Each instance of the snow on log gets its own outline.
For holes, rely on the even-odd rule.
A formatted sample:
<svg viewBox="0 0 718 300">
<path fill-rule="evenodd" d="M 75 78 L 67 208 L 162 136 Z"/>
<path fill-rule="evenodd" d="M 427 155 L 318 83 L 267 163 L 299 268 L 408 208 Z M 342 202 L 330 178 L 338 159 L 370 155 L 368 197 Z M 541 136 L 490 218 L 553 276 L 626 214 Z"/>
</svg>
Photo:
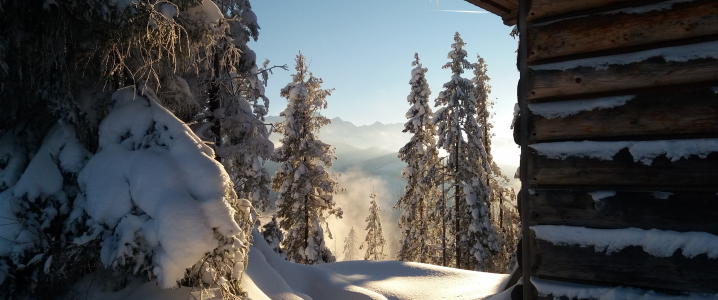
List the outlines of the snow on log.
<svg viewBox="0 0 718 300">
<path fill-rule="evenodd" d="M 615 93 L 619 91 L 626 93 L 633 93 L 637 90 L 653 89 L 670 86 L 674 90 L 676 86 L 703 83 L 713 86 L 718 74 L 718 42 L 714 41 L 689 45 L 661 48 L 631 53 L 580 59 L 562 62 L 531 66 L 529 74 L 530 92 L 528 96 L 530 101 L 535 102 L 542 98 L 576 97 L 576 95 L 585 95 Z"/>
<path fill-rule="evenodd" d="M 718 237 L 704 232 L 691 232 L 683 233 L 653 229 L 647 230 L 634 228 L 620 229 L 592 229 L 581 227 L 546 225 L 531 226 L 531 235 L 532 275 L 556 280 L 575 281 L 590 281 L 599 282 L 603 285 L 625 285 L 653 289 L 677 291 L 690 291 L 702 293 L 718 293 L 718 288 L 715 284 L 718 279 L 718 275 L 715 271 L 718 267 Z"/>
<path fill-rule="evenodd" d="M 535 24 L 530 31 L 529 40 L 529 63 L 545 59 L 608 50 L 622 51 L 618 48 L 635 47 L 653 47 L 657 43 L 690 38 L 698 38 L 715 34 L 718 29 L 718 4 L 711 0 L 673 0 L 649 5 L 623 8 L 600 13 L 577 16 Z"/>
<path fill-rule="evenodd" d="M 718 299 L 718 295 L 714 294 L 696 293 L 689 293 L 681 295 L 670 295 L 656 292 L 652 290 L 645 290 L 621 286 L 615 287 L 594 286 L 565 282 L 554 281 L 532 277 L 531 282 L 538 292 L 540 299 L 553 299 L 565 297 L 569 299 L 624 300 L 713 300 Z"/>
<path fill-rule="evenodd" d="M 529 138 L 531 143 L 549 140 L 573 140 L 599 137 L 628 140 L 636 136 L 644 137 L 648 136 L 653 137 L 683 135 L 690 134 L 695 137 L 703 135 L 708 136 L 718 131 L 718 97 L 713 88 L 699 88 L 697 89 L 682 89 L 666 91 L 654 91 L 638 94 L 629 101 L 618 101 L 627 96 L 610 97 L 591 100 L 581 100 L 528 104 L 534 115 L 531 119 L 530 133 Z"/>
<path fill-rule="evenodd" d="M 706 158 L 709 153 L 718 152 L 718 139 L 694 139 L 690 140 L 669 140 L 632 142 L 634 141 L 600 142 L 593 141 L 571 142 L 541 143 L 530 145 L 530 147 L 538 151 L 538 154 L 553 159 L 565 159 L 569 157 L 573 157 L 594 158 L 602 160 L 612 160 L 615 155 L 622 149 L 627 148 L 632 156 L 634 161 L 643 163 L 650 166 L 656 157 L 664 155 L 673 162 L 693 156 L 697 156 L 701 158 Z"/>
<path fill-rule="evenodd" d="M 558 225 L 539 225 L 530 227 L 536 233 L 536 238 L 550 242 L 555 245 L 577 245 L 581 247 L 587 247 L 592 246 L 596 252 L 604 252 L 609 255 L 630 246 L 639 246 L 648 254 L 658 257 L 671 257 L 679 248 L 684 256 L 690 259 L 704 253 L 711 259 L 718 259 L 718 236 L 703 232 L 681 232 L 653 229 L 648 230 L 635 228 L 617 229 L 599 229 Z"/>
<path fill-rule="evenodd" d="M 563 225 L 610 229 L 634 227 L 648 229 L 654 228 L 663 230 L 688 231 L 700 231 L 718 235 L 718 222 L 711 221 L 718 219 L 718 195 L 714 192 L 679 192 L 673 193 L 648 191 L 644 192 L 617 192 L 612 196 L 602 197 L 596 202 L 590 192 L 575 190 L 536 190 L 530 195 L 531 211 L 531 225 Z"/>
<path fill-rule="evenodd" d="M 568 116 L 577 114 L 583 111 L 590 111 L 598 109 L 606 109 L 624 105 L 628 101 L 632 100 L 636 96 L 630 95 L 628 96 L 622 96 L 602 98 L 583 100 L 566 101 L 535 104 L 529 104 L 528 106 L 532 113 L 539 115 L 547 119 L 559 118 L 563 118 Z"/>
</svg>

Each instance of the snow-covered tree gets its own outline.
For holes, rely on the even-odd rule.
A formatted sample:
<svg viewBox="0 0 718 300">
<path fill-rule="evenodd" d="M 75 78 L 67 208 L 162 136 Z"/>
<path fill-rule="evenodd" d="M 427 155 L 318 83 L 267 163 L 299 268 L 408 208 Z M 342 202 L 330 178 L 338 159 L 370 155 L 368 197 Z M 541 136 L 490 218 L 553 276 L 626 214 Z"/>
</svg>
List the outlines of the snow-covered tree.
<svg viewBox="0 0 718 300">
<path fill-rule="evenodd" d="M 512 188 L 508 186 L 509 179 L 496 164 L 493 160 L 491 149 L 492 139 L 494 135 L 491 131 L 493 127 L 491 110 L 495 102 L 489 99 L 491 88 L 488 82 L 490 79 L 487 73 L 488 68 L 483 58 L 477 55 L 477 61 L 474 65 L 472 82 L 475 86 L 474 95 L 476 99 L 477 115 L 477 121 L 482 131 L 483 144 L 487 154 L 486 158 L 491 168 L 491 173 L 487 178 L 490 189 L 490 208 L 489 215 L 493 226 L 498 229 L 498 233 L 503 241 L 500 252 L 490 256 L 483 265 L 483 270 L 494 272 L 510 272 L 512 254 L 515 250 L 518 237 L 518 230 L 519 220 L 515 194 Z"/>
<path fill-rule="evenodd" d="M 398 223 L 401 232 L 400 247 L 397 253 L 397 260 L 428 263 L 435 254 L 437 247 L 441 247 L 441 227 L 435 225 L 440 222 L 439 215 L 431 211 L 436 208 L 440 192 L 436 184 L 436 180 L 423 180 L 428 174 L 430 168 L 438 163 L 438 151 L 435 140 L 436 130 L 431 120 L 433 114 L 429 102 L 430 90 L 424 74 L 428 71 L 419 61 L 419 55 L 415 54 L 415 61 L 411 63 L 414 68 L 410 79 L 411 91 L 407 98 L 411 108 L 406 113 L 407 121 L 404 126 L 403 132 L 409 132 L 413 134 L 411 140 L 399 150 L 399 158 L 407 164 L 402 173 L 403 178 L 407 183 L 403 192 L 394 208 L 402 210 Z M 429 175 L 428 179 L 436 179 Z"/>
<path fill-rule="evenodd" d="M 474 68 L 466 59 L 465 45 L 458 32 L 454 35 L 454 43 L 448 55 L 449 62 L 442 67 L 452 71 L 451 80 L 443 85 L 444 89 L 435 100 L 435 106 L 441 106 L 434 115 L 433 123 L 438 124 L 439 146 L 448 152 L 448 168 L 454 184 L 455 244 L 456 267 L 467 269 L 482 269 L 483 262 L 491 254 L 499 251 L 500 242 L 488 216 L 491 196 L 491 189 L 487 183 L 491 170 L 483 142 L 483 133 L 477 121 L 476 99 L 474 93 L 474 83 L 460 76 L 465 70 Z"/>
<path fill-rule="evenodd" d="M 367 229 L 367 234 L 364 242 L 360 245 L 360 249 L 367 248 L 364 257 L 365 260 L 381 260 L 387 255 L 382 252 L 386 242 L 382 232 L 381 220 L 379 214 L 381 210 L 376 201 L 376 195 L 373 191 L 370 195 L 370 209 L 369 207 L 370 214 L 365 220 L 367 223 L 366 231 Z"/>
<path fill-rule="evenodd" d="M 276 202 L 277 210 L 277 217 L 281 218 L 280 227 L 287 233 L 282 247 L 287 251 L 287 257 L 290 261 L 305 264 L 315 264 L 335 261 L 335 257 L 325 244 L 323 227 L 326 223 L 326 218 L 332 215 L 341 218 L 343 213 L 332 197 L 338 183 L 330 176 L 325 166 L 330 167 L 335 157 L 333 147 L 317 139 L 321 126 L 331 123 L 329 119 L 320 115 L 319 111 L 327 106 L 326 98 L 333 90 L 321 89 L 322 80 L 312 75 L 308 70 L 304 55 L 300 53 L 296 59 L 296 74 L 292 75 L 292 82 L 282 89 L 280 94 L 288 100 L 287 108 L 279 114 L 286 120 L 276 124 L 277 132 L 283 134 L 280 147 L 273 153 L 274 160 L 281 164 L 272 179 L 272 189 L 279 192 Z M 327 229 L 327 233 L 331 239 L 331 232 Z"/>
<path fill-rule="evenodd" d="M 281 257 L 286 259 L 286 252 L 281 248 L 281 244 L 284 239 L 284 233 L 279 227 L 278 223 L 276 219 L 276 215 L 273 215 L 271 221 L 263 225 L 262 235 L 267 242 L 277 254 Z"/>
<path fill-rule="evenodd" d="M 156 279 L 163 288 L 185 285 L 204 286 L 201 279 L 227 283 L 222 288 L 225 293 L 240 294 L 239 279 L 246 263 L 250 202 L 236 197 L 230 177 L 212 158 L 230 146 L 246 143 L 244 138 L 229 144 L 215 143 L 216 149 L 209 148 L 183 122 L 197 122 L 198 128 L 221 123 L 220 116 L 233 116 L 241 98 L 253 103 L 248 91 L 231 94 L 263 72 L 256 69 L 255 57 L 246 44 L 258 35 L 258 25 L 248 0 L 209 1 L 181 0 L 160 1 L 30 0 L 26 1 L 1 1 L 0 13 L 0 117 L 0 215 L 11 224 L 0 229 L 0 298 L 54 298 L 91 270 L 90 266 L 111 269 L 122 278 L 137 276 L 145 280 Z M 255 105 L 253 113 L 256 118 L 264 108 Z M 142 172 L 151 166 L 153 179 Z M 171 179 L 186 185 L 166 184 Z M 253 138 L 261 145 L 261 132 Z M 112 207 L 103 201 L 113 197 Z M 155 184 L 151 193 L 146 187 Z M 181 248 L 178 243 L 193 246 Z M 171 234 L 182 229 L 184 234 Z M 116 170 L 113 174 L 101 170 Z"/>
<path fill-rule="evenodd" d="M 344 259 L 345 261 L 352 260 L 356 259 L 357 244 L 358 242 L 356 234 L 356 232 L 353 227 L 352 227 L 350 231 L 344 241 L 344 249 L 343 251 L 344 255 Z"/>
</svg>

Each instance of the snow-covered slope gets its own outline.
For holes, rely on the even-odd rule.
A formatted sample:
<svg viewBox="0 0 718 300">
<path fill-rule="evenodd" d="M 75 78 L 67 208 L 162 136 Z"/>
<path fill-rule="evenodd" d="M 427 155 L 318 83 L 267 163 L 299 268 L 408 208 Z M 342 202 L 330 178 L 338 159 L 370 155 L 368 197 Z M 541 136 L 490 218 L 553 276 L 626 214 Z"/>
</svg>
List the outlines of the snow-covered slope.
<svg viewBox="0 0 718 300">
<path fill-rule="evenodd" d="M 393 261 L 352 261 L 313 266 L 295 264 L 284 260 L 275 253 L 256 230 L 253 234 L 255 244 L 250 248 L 248 268 L 243 279 L 243 287 L 251 300 L 355 300 L 365 300 L 462 299 L 483 299 L 498 292 L 501 286 L 509 275 L 466 271 L 424 264 Z M 114 293 L 102 292 L 99 283 L 89 284 L 94 281 L 90 277 L 76 286 L 76 293 L 81 293 L 91 300 L 186 300 L 191 290 L 187 288 L 176 290 L 161 290 L 152 282 L 142 284 L 136 283 L 123 290 Z"/>
</svg>

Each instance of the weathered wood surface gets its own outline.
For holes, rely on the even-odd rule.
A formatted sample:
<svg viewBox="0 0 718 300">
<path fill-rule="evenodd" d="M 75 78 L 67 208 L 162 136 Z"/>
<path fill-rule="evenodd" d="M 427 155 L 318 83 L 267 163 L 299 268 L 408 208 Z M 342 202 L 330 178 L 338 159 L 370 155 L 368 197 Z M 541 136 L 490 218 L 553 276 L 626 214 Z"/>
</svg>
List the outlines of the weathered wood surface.
<svg viewBox="0 0 718 300">
<path fill-rule="evenodd" d="M 590 111 L 585 111 L 563 118 L 558 117 L 550 119 L 537 115 L 532 115 L 530 128 L 529 143 L 551 140 L 569 140 L 605 138 L 624 138 L 629 140 L 633 137 L 706 133 L 718 133 L 718 96 L 711 87 L 702 89 L 680 90 L 643 94 L 639 94 L 622 106 L 605 109 L 597 109 Z"/>
<path fill-rule="evenodd" d="M 578 18 L 571 18 L 541 26 L 532 26 L 529 30 L 529 63 L 544 59 L 590 52 L 619 48 L 633 47 L 681 39 L 692 38 L 714 35 L 718 34 L 718 1 L 709 0 L 674 4 L 671 10 L 659 10 L 638 14 L 621 13 L 613 14 L 596 14 Z M 585 1 L 570 1 L 574 3 L 582 3 Z"/>
<path fill-rule="evenodd" d="M 706 293 L 718 293 L 718 264 L 718 259 L 709 259 L 705 253 L 689 259 L 683 256 L 679 249 L 672 257 L 663 258 L 650 255 L 643 251 L 642 247 L 631 246 L 608 255 L 603 252 L 596 252 L 594 247 L 564 246 L 557 246 L 539 239 L 534 239 L 532 243 L 532 273 L 540 277 L 564 278 L 571 280 L 586 280 L 600 282 L 607 284 L 637 286 L 652 289 L 701 292 Z"/>
<path fill-rule="evenodd" d="M 564 70 L 531 70 L 529 76 L 529 101 L 533 103 L 548 101 L 560 98 L 571 98 L 576 99 L 578 95 L 583 95 L 583 97 L 602 96 L 607 93 L 618 94 L 634 93 L 638 90 L 643 90 L 660 87 L 678 87 L 682 85 L 695 85 L 702 82 L 706 86 L 718 85 L 718 59 L 699 59 L 682 62 L 668 62 L 661 57 L 654 57 L 644 61 L 623 65 L 611 65 L 606 68 L 580 67 Z"/>
<path fill-rule="evenodd" d="M 634 0 L 579 0 L 581 1 L 573 0 L 532 0 L 529 10 L 527 18 L 528 21 L 535 21 L 542 18 L 556 16 L 568 13 L 576 12 L 627 2 Z"/>
<path fill-rule="evenodd" d="M 684 232 L 693 231 L 700 231 L 718 235 L 718 195 L 714 192 L 695 193 L 685 192 L 678 192 L 671 195 L 665 194 L 655 194 L 651 192 L 616 192 L 615 196 L 608 197 L 595 201 L 587 191 L 556 190 L 537 190 L 530 196 L 531 202 L 531 225 L 562 225 L 609 229 L 627 228 L 632 227 L 646 229 L 652 228 Z M 666 200 L 655 196 L 668 196 Z"/>
<path fill-rule="evenodd" d="M 511 14 L 511 12 L 518 9 L 519 0 L 466 0 L 466 1 L 482 8 L 499 16 L 503 17 Z"/>
<path fill-rule="evenodd" d="M 650 166 L 639 162 L 635 162 L 628 150 L 624 148 L 617 153 L 611 161 L 602 160 L 591 158 L 569 157 L 565 159 L 551 159 L 540 155 L 532 148 L 532 154 L 529 158 L 529 184 L 533 187 L 539 188 L 553 185 L 562 186 L 614 186 L 650 188 L 654 186 L 654 190 L 671 191 L 689 188 L 697 190 L 718 190 L 718 153 L 714 152 L 709 154 L 704 160 L 692 155 L 690 159 L 681 159 L 673 163 L 664 155 L 655 158 Z"/>
</svg>

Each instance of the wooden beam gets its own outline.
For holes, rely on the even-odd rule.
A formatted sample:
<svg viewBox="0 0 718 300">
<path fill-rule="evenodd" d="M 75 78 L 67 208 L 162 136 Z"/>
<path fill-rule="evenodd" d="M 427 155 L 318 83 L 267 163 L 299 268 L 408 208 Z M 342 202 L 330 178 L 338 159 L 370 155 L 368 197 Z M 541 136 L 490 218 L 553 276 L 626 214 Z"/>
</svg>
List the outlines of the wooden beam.
<svg viewBox="0 0 718 300">
<path fill-rule="evenodd" d="M 562 118 L 558 117 L 550 119 L 534 114 L 532 117 L 530 139 L 531 143 L 549 140 L 569 140 L 607 138 L 615 138 L 630 139 L 635 137 L 705 133 L 713 133 L 718 135 L 718 96 L 711 87 L 702 89 L 676 90 L 661 92 L 651 92 L 637 95 L 623 105 L 607 109 L 597 109 L 590 111 L 583 111 L 576 114 Z M 551 103 L 547 105 L 555 105 L 560 103 Z M 544 104 L 532 104 L 538 106 Z"/>
<path fill-rule="evenodd" d="M 531 27 L 529 35 L 529 63 L 539 60 L 577 54 L 611 49 L 633 47 L 668 41 L 714 35 L 718 32 L 718 2 L 711 0 L 698 1 L 676 4 L 669 10 L 657 10 L 639 14 L 622 13 L 618 14 L 596 14 L 578 18 L 570 18 L 563 21 L 554 22 L 547 25 Z"/>
<path fill-rule="evenodd" d="M 587 191 L 557 190 L 536 190 L 531 195 L 531 225 L 562 225 L 609 229 L 628 228 L 632 227 L 646 229 L 656 228 L 663 230 L 670 230 L 683 232 L 700 231 L 718 235 L 718 202 L 718 195 L 714 192 L 693 193 L 687 192 L 678 193 L 630 192 L 616 192 L 614 196 L 603 198 L 596 202 Z"/>
<path fill-rule="evenodd" d="M 634 161 L 627 148 L 623 148 L 609 161 L 590 158 L 569 157 L 565 159 L 554 159 L 539 155 L 534 149 L 529 160 L 529 175 L 531 185 L 538 188 L 554 185 L 597 186 L 614 186 L 651 188 L 655 190 L 672 191 L 671 187 L 698 189 L 718 190 L 718 152 L 713 152 L 704 159 L 693 156 L 689 159 L 681 159 L 673 163 L 664 155 L 655 158 L 650 166 Z"/>
<path fill-rule="evenodd" d="M 551 69 L 543 69 L 541 65 L 532 67 L 529 84 L 531 91 L 528 99 L 533 103 L 582 97 L 587 97 L 609 93 L 614 94 L 624 94 L 638 92 L 651 89 L 673 87 L 678 89 L 682 85 L 688 85 L 701 83 L 705 86 L 718 85 L 718 59 L 697 59 L 681 62 L 667 61 L 662 57 L 658 56 L 639 62 L 624 64 L 612 64 L 602 68 L 582 66 L 570 68 L 565 70 Z"/>
<path fill-rule="evenodd" d="M 579 1 L 573 0 L 533 0 L 527 19 L 532 22 L 536 21 L 543 18 L 557 16 L 564 14 L 586 10 L 628 2 L 634 0 L 583 0 Z"/>
<path fill-rule="evenodd" d="M 631 246 L 608 255 L 603 252 L 598 252 L 591 246 L 587 247 L 571 246 L 558 246 L 546 241 L 534 239 L 532 245 L 532 253 L 541 258 L 533 260 L 532 268 L 535 274 L 541 277 L 562 278 L 570 280 L 582 280 L 598 282 L 605 284 L 644 287 L 648 289 L 652 289 L 699 292 L 704 293 L 718 293 L 718 271 L 718 259 L 709 259 L 705 253 L 692 258 L 685 258 L 679 249 L 672 257 L 665 258 L 652 256 L 639 247 Z"/>
</svg>

